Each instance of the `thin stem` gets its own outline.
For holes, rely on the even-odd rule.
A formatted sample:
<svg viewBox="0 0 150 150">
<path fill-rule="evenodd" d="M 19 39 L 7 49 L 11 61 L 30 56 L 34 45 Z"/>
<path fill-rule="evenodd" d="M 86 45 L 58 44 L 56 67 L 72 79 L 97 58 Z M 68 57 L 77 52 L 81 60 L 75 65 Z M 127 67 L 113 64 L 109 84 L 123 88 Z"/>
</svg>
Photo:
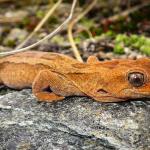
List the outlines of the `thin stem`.
<svg viewBox="0 0 150 150">
<path fill-rule="evenodd" d="M 30 49 L 35 47 L 40 44 L 44 41 L 48 39 L 50 39 L 59 33 L 71 20 L 72 19 L 75 8 L 77 1 L 78 0 L 73 0 L 73 2 L 70 13 L 69 17 L 58 27 L 52 32 L 48 35 L 42 39 L 35 43 L 31 45 L 24 48 L 18 49 L 8 52 L 2 52 L 1 51 L 0 56 L 4 56 L 20 52 L 26 51 Z"/>
<path fill-rule="evenodd" d="M 23 47 L 34 35 L 38 32 L 48 19 L 54 12 L 61 3 L 62 1 L 63 0 L 59 0 L 53 7 L 49 9 L 49 10 L 45 16 L 39 23 L 33 31 L 20 45 L 15 48 L 18 49 L 19 49 Z"/>
<path fill-rule="evenodd" d="M 68 38 L 71 44 L 72 48 L 72 50 L 77 60 L 81 61 L 82 62 L 83 62 L 82 57 L 81 57 L 78 49 L 74 41 L 73 37 L 72 32 L 74 25 L 88 13 L 95 5 L 97 1 L 98 0 L 94 0 L 80 15 L 79 13 L 79 16 L 73 20 L 72 19 L 72 23 L 71 21 L 68 28 Z"/>
</svg>

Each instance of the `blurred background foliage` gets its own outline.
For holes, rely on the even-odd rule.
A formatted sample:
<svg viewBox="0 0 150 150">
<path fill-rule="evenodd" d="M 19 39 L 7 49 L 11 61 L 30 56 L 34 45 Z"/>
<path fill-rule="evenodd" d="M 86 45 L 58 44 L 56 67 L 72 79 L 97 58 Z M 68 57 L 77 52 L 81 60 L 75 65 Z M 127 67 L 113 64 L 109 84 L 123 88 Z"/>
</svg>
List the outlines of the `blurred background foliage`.
<svg viewBox="0 0 150 150">
<path fill-rule="evenodd" d="M 136 58 L 146 56 L 150 56 L 150 38 L 149 40 L 150 32 L 150 9 L 149 0 L 97 0 L 97 2 L 88 14 L 81 18 L 80 21 L 73 26 L 73 35 L 74 41 L 83 59 L 86 59 L 89 55 L 94 54 L 100 59 L 125 58 Z M 14 0 L 0 0 L 0 51 L 10 50 L 16 47 L 26 39 L 31 32 L 32 32 L 47 13 L 49 9 L 53 7 L 59 0 L 20 0 L 22 1 Z M 56 10 L 38 31 L 25 45 L 26 46 L 31 44 L 46 36 L 57 27 L 66 19 L 69 14 L 72 0 L 64 0 Z M 45 42 L 36 48 L 37 50 L 52 51 L 64 53 L 71 55 L 73 55 L 72 51 L 69 50 L 73 48 L 69 42 L 66 28 L 59 35 L 50 40 Z M 78 16 L 91 4 L 93 0 L 78 0 L 78 2 L 74 16 L 75 19 Z M 128 13 L 123 16 L 124 12 Z"/>
</svg>

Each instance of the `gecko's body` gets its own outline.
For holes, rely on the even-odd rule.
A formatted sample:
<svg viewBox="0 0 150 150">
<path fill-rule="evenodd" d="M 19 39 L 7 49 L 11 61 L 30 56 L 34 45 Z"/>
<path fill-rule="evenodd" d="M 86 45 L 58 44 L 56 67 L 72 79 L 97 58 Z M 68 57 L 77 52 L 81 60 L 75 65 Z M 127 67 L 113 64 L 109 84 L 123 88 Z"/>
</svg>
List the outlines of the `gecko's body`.
<svg viewBox="0 0 150 150">
<path fill-rule="evenodd" d="M 29 51 L 1 58 L 0 61 L 0 84 L 3 84 L 11 88 L 15 89 L 32 88 L 33 93 L 37 98 L 38 100 L 50 102 L 64 99 L 67 96 L 88 96 L 98 101 L 106 102 L 123 101 L 134 98 L 149 97 L 150 95 L 150 59 L 145 58 L 137 60 L 116 60 L 112 61 L 102 62 L 97 61 L 95 57 L 90 57 L 87 63 L 81 63 L 74 59 L 67 56 L 61 54 Z"/>
</svg>

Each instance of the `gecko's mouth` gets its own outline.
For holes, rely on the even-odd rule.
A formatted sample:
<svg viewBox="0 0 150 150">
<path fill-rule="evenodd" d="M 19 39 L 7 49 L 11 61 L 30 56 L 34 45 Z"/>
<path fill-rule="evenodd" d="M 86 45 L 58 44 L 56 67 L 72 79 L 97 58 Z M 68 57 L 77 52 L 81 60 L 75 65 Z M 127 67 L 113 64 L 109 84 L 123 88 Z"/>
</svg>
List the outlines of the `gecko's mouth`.
<svg viewBox="0 0 150 150">
<path fill-rule="evenodd" d="M 134 90 L 130 89 L 124 89 L 123 92 L 126 96 L 127 95 L 128 98 L 132 99 L 145 98 L 150 98 L 150 92 L 137 91 L 136 92 L 134 88 Z"/>
<path fill-rule="evenodd" d="M 118 94 L 118 96 L 115 94 L 109 92 L 103 89 L 99 89 L 97 92 L 102 96 L 100 97 L 109 98 L 116 101 L 124 101 L 128 99 L 133 99 L 146 98 L 150 98 L 150 92 L 137 92 L 134 90 L 128 89 L 124 89 L 124 90 L 123 94 L 124 92 L 126 96 L 122 96 L 122 94 Z"/>
<path fill-rule="evenodd" d="M 102 89 L 100 89 L 95 92 L 89 95 L 91 96 L 95 99 L 99 100 L 97 101 L 112 102 L 118 102 L 125 101 L 131 99 L 147 98 L 150 98 L 150 93 L 148 92 L 144 92 L 138 93 L 140 92 L 135 92 L 135 90 L 127 89 L 125 89 L 121 91 L 118 94 L 114 93 L 116 94 L 106 91 L 108 90 Z"/>
<path fill-rule="evenodd" d="M 150 93 L 149 92 L 145 92 L 139 93 L 134 92 L 134 93 L 136 96 L 136 98 L 150 98 Z"/>
</svg>

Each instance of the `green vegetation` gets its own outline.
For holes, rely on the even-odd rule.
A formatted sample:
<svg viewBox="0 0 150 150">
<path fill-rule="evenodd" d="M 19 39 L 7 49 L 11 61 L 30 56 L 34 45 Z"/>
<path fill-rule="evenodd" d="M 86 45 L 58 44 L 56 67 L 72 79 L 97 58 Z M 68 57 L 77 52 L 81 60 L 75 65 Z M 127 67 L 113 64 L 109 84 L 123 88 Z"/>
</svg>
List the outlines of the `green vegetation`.
<svg viewBox="0 0 150 150">
<path fill-rule="evenodd" d="M 122 43 L 119 43 L 115 45 L 114 48 L 114 53 L 119 54 L 124 54 L 124 47 Z"/>
<path fill-rule="evenodd" d="M 114 49 L 114 53 L 121 54 L 125 53 L 124 52 L 124 47 L 128 47 L 132 49 L 136 49 L 143 53 L 144 54 L 148 55 L 149 57 L 150 55 L 150 38 L 144 36 L 132 34 L 133 35 L 128 36 L 125 34 L 118 34 L 115 39 L 114 42 L 115 40 L 114 44 L 115 43 Z"/>
</svg>

